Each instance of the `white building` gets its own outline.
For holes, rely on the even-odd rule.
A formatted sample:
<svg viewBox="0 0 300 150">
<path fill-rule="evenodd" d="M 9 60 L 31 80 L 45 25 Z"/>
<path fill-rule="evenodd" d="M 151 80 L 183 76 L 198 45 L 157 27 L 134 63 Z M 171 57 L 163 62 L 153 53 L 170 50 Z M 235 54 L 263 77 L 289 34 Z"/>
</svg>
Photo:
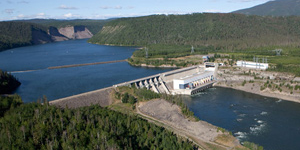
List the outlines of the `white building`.
<svg viewBox="0 0 300 150">
<path fill-rule="evenodd" d="M 268 69 L 268 63 L 251 62 L 247 61 L 237 61 L 237 66 L 242 67 L 257 69 L 260 69 L 264 70 Z"/>
<path fill-rule="evenodd" d="M 213 80 L 214 78 L 214 72 L 212 71 L 208 71 L 204 72 L 199 72 L 195 74 L 183 77 L 178 79 L 174 79 L 173 81 L 173 85 L 174 89 L 192 89 L 196 87 L 206 83 Z"/>
</svg>

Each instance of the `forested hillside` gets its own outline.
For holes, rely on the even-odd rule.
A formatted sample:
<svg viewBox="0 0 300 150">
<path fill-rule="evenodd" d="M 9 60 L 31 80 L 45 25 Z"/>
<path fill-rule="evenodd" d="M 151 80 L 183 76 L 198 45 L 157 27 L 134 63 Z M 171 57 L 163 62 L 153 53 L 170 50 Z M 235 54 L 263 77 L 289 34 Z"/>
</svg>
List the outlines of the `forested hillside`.
<svg viewBox="0 0 300 150">
<path fill-rule="evenodd" d="M 106 24 L 99 33 L 89 40 L 90 42 L 100 44 L 128 45 L 133 46 L 144 46 L 156 44 L 175 45 L 213 46 L 217 50 L 230 50 L 263 47 L 272 45 L 281 46 L 300 46 L 300 17 L 271 17 L 249 16 L 238 14 L 213 14 L 205 13 L 203 14 L 175 15 L 156 15 L 144 17 L 132 18 L 125 18 L 114 20 Z"/>
<path fill-rule="evenodd" d="M 273 0 L 266 3 L 250 8 L 235 11 L 232 13 L 237 13 L 251 15 L 270 16 L 294 16 L 292 15 L 299 16 L 300 14 L 300 0 Z"/>
<path fill-rule="evenodd" d="M 0 118 L 0 149 L 102 149 L 123 149 L 168 149 L 172 150 L 193 149 L 197 149 L 191 142 L 183 139 L 162 127 L 159 127 L 142 119 L 135 116 L 127 115 L 97 106 L 93 106 L 75 109 L 61 109 L 54 106 L 50 106 L 45 99 L 44 104 L 34 103 L 25 104 L 10 110 L 5 113 L 4 117 Z"/>
<path fill-rule="evenodd" d="M 51 37 L 47 34 L 47 28 L 41 25 L 31 23 L 19 22 L 0 22 L 0 51 L 16 47 L 25 46 L 35 44 L 37 44 L 44 41 L 46 42 L 51 41 Z M 43 41 L 37 41 L 38 38 L 43 39 Z"/>
<path fill-rule="evenodd" d="M 0 94 L 9 94 L 14 91 L 17 87 L 21 85 L 21 84 L 15 77 L 8 73 L 3 71 L 0 68 Z"/>
<path fill-rule="evenodd" d="M 48 27 L 52 26 L 53 27 L 59 28 L 69 26 L 84 26 L 88 28 L 94 35 L 100 31 L 105 23 L 109 22 L 111 20 L 94 20 L 84 19 L 68 20 L 64 20 L 46 19 L 34 19 L 30 20 L 18 20 L 22 22 L 27 22 L 39 24 L 44 25 Z"/>
</svg>

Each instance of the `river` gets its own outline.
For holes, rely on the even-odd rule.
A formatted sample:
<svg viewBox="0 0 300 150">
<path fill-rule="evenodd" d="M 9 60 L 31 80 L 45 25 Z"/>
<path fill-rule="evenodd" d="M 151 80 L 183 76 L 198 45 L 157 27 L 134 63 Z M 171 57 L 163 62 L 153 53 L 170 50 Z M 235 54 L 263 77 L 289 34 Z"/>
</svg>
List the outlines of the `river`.
<svg viewBox="0 0 300 150">
<path fill-rule="evenodd" d="M 18 48 L 0 52 L 0 69 L 8 71 L 25 71 L 11 73 L 20 80 L 22 84 L 15 92 L 21 96 L 25 103 L 32 102 L 45 95 L 49 100 L 53 100 L 94 90 L 110 86 L 119 83 L 171 70 L 169 69 L 147 68 L 130 66 L 128 63 L 124 62 L 58 69 L 49 70 L 48 67 L 66 65 L 86 63 L 100 62 L 125 59 L 130 57 L 135 49 L 134 47 L 103 46 L 86 43 L 86 40 L 73 40 Z M 231 89 L 221 88 L 212 88 L 194 96 L 185 96 L 184 101 L 187 105 L 200 119 L 229 130 L 238 138 L 242 141 L 249 141 L 257 143 L 268 150 L 294 150 L 300 148 L 300 104 L 281 100 L 273 98 L 269 98 Z"/>
</svg>

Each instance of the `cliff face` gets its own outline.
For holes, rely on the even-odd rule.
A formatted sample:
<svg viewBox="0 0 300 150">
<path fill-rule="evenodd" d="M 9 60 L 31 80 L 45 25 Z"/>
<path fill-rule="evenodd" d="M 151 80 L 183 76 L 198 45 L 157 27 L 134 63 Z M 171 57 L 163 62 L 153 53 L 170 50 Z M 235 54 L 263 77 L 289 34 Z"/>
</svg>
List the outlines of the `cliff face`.
<svg viewBox="0 0 300 150">
<path fill-rule="evenodd" d="M 75 39 L 83 39 L 90 38 L 94 35 L 84 26 L 75 26 L 74 29 L 75 35 Z"/>
<path fill-rule="evenodd" d="M 60 33 L 57 28 L 53 27 L 49 27 L 48 34 L 52 36 L 52 40 L 57 41 L 63 41 L 68 40 L 68 38 Z"/>
<path fill-rule="evenodd" d="M 55 27 L 51 27 L 43 25 L 33 23 L 23 22 L 18 22 L 10 21 L 8 22 L 0 22 L 0 52 L 8 49 L 25 46 L 32 45 L 48 43 L 58 41 L 63 41 L 67 40 L 80 39 L 91 38 L 93 35 L 85 25 L 77 25 L 71 26 L 71 25 L 64 27 L 59 28 Z M 89 28 L 93 29 L 93 27 Z"/>
<path fill-rule="evenodd" d="M 66 26 L 68 27 L 59 28 L 56 34 L 51 34 L 50 32 L 50 35 L 54 36 L 60 34 L 59 37 L 60 37 L 64 36 L 62 37 L 68 38 L 63 40 L 76 39 L 83 39 L 90 38 L 94 35 L 84 26 Z"/>
<path fill-rule="evenodd" d="M 90 38 L 94 35 L 84 26 L 68 26 L 66 27 L 61 28 L 57 29 L 56 27 L 49 27 L 48 32 L 48 33 L 44 31 L 36 29 L 32 29 L 32 43 L 35 44 L 42 44 L 51 42 L 56 41 L 62 41 L 78 39 L 83 39 Z"/>
</svg>

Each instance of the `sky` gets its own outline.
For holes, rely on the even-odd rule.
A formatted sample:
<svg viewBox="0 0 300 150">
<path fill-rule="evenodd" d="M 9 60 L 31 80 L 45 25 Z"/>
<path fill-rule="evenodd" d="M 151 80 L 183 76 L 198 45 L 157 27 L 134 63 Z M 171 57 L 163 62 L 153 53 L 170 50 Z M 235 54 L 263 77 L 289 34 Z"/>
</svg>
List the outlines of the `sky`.
<svg viewBox="0 0 300 150">
<path fill-rule="evenodd" d="M 0 20 L 3 21 L 8 20 L 31 19 L 37 18 L 50 19 L 103 19 L 125 17 L 130 17 L 143 16 L 157 14 L 187 14 L 191 13 L 214 12 L 226 13 L 241 9 L 252 7 L 266 2 L 270 0 L 0 0 Z"/>
</svg>

